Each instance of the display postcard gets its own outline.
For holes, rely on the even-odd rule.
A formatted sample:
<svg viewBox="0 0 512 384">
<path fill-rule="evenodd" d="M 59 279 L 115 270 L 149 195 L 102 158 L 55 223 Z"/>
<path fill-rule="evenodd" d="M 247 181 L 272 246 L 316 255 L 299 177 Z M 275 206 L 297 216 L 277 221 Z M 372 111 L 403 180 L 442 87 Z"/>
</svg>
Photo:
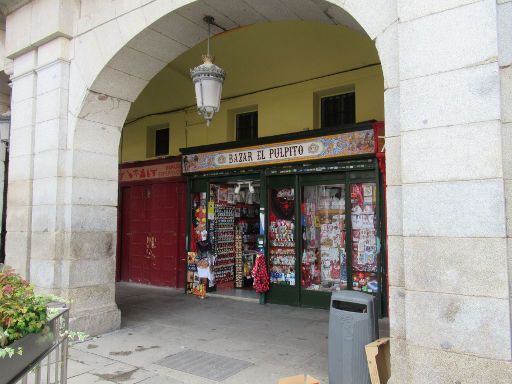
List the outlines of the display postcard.
<svg viewBox="0 0 512 384">
<path fill-rule="evenodd" d="M 374 227 L 374 215 L 362 215 L 362 220 L 361 227 L 359 228 L 369 229 L 373 229 Z"/>
<path fill-rule="evenodd" d="M 328 247 L 332 247 L 333 245 L 333 240 L 328 237 L 322 237 L 322 238 L 320 242 L 322 246 Z"/>
<path fill-rule="evenodd" d="M 228 198 L 228 188 L 226 187 L 221 186 L 219 189 L 219 193 L 218 198 L 219 202 L 227 202 Z"/>
<path fill-rule="evenodd" d="M 229 187 L 227 193 L 227 203 L 229 204 L 233 204 L 235 203 L 235 199 L 234 190 L 233 188 Z"/>
<path fill-rule="evenodd" d="M 375 212 L 373 202 L 366 202 L 366 200 L 363 206 L 363 213 L 366 214 L 374 214 Z"/>
<path fill-rule="evenodd" d="M 214 220 L 215 216 L 215 203 L 212 199 L 212 201 L 209 201 L 208 204 L 207 216 L 209 220 Z"/>
<path fill-rule="evenodd" d="M 371 184 L 363 184 L 363 194 L 365 197 L 368 196 L 373 196 L 373 185 Z"/>
<path fill-rule="evenodd" d="M 187 263 L 190 264 L 195 263 L 195 259 L 197 255 L 197 253 L 195 252 L 189 251 L 191 252 L 187 252 Z"/>
<path fill-rule="evenodd" d="M 210 187 L 210 199 L 213 201 L 217 201 L 218 195 L 218 191 L 219 187 L 216 185 L 215 184 L 211 184 Z"/>
<path fill-rule="evenodd" d="M 197 272 L 197 264 L 187 264 L 187 271 L 192 272 Z"/>
<path fill-rule="evenodd" d="M 352 228 L 355 229 L 361 229 L 363 225 L 363 217 L 364 215 L 357 214 L 353 214 L 351 220 L 352 218 Z"/>
</svg>

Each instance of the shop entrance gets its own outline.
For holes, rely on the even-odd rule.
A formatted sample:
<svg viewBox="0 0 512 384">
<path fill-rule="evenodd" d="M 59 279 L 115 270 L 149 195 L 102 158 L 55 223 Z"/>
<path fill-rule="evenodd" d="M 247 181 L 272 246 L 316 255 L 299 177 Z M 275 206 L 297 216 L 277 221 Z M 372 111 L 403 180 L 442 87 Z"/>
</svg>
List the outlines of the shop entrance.
<svg viewBox="0 0 512 384">
<path fill-rule="evenodd" d="M 188 286 L 188 292 L 194 292 L 194 287 L 201 287 L 201 283 L 207 284 L 207 292 L 218 294 L 248 298 L 257 298 L 253 285 L 252 271 L 257 257 L 262 250 L 262 243 L 258 246 L 258 239 L 261 233 L 260 220 L 260 194 L 261 188 L 259 175 L 230 178 L 213 179 L 205 183 L 197 182 L 193 183 L 191 195 L 191 217 L 192 223 L 191 230 L 190 257 L 189 264 L 196 265 L 197 271 L 189 271 Z M 203 281 L 194 282 L 194 277 Z"/>
<path fill-rule="evenodd" d="M 384 129 L 380 123 L 358 125 L 349 130 L 334 129 L 330 131 L 303 133 L 294 140 L 270 142 L 243 148 L 235 148 L 236 142 L 222 148 L 211 146 L 198 153 L 192 147 L 183 159 L 184 173 L 190 173 L 189 183 L 191 187 L 192 239 L 187 282 L 189 293 L 200 285 L 200 260 L 213 255 L 204 265 L 210 269 L 210 289 L 221 290 L 248 287 L 251 282 L 248 274 L 254 263 L 254 255 L 264 254 L 271 288 L 265 293 L 265 301 L 272 303 L 322 308 L 328 308 L 332 292 L 348 289 L 362 291 L 376 296 L 380 314 L 387 315 L 387 297 L 383 181 L 377 155 L 379 130 Z M 236 167 L 225 163 L 232 153 L 252 153 L 251 158 L 261 160 Z M 308 152 L 320 152 L 323 156 L 309 156 L 307 162 L 297 163 L 297 158 Z M 297 148 L 297 155 L 292 154 L 286 159 L 286 148 Z M 280 161 L 275 161 L 274 157 L 285 157 Z M 261 161 L 270 165 L 262 168 Z"/>
</svg>

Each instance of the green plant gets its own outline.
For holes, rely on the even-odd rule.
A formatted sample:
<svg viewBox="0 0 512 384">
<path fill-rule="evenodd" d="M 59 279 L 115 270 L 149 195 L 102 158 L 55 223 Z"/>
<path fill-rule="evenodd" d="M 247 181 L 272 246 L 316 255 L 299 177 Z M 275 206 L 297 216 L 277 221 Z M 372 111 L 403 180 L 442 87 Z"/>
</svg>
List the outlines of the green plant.
<svg viewBox="0 0 512 384">
<path fill-rule="evenodd" d="M 49 301 L 43 296 L 34 293 L 34 288 L 24 279 L 9 268 L 3 267 L 0 273 L 0 325 L 5 335 L 2 346 L 8 345 L 28 334 L 40 332 L 44 327 L 47 321 L 48 316 L 46 307 Z"/>
<path fill-rule="evenodd" d="M 8 346 L 14 342 L 31 333 L 37 333 L 42 331 L 45 327 L 49 318 L 56 315 L 56 309 L 47 307 L 50 302 L 67 302 L 63 299 L 52 295 L 39 295 L 34 292 L 34 287 L 10 268 L 0 263 L 0 359 L 7 356 L 11 357 L 15 354 L 22 354 L 22 350 L 19 347 L 16 351 Z M 88 336 L 80 332 L 71 332 L 67 330 L 61 330 L 61 336 L 65 335 L 71 338 L 77 338 L 82 340 Z"/>
</svg>

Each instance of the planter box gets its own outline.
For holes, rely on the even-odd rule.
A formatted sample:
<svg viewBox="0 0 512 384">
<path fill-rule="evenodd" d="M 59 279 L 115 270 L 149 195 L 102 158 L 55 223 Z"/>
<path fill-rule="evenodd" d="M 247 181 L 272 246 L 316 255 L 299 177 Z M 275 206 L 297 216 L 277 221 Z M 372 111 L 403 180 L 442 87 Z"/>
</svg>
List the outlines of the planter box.
<svg viewBox="0 0 512 384">
<path fill-rule="evenodd" d="M 53 318 L 48 323 L 46 327 L 40 332 L 26 335 L 21 339 L 16 341 L 8 346 L 16 350 L 20 346 L 23 352 L 21 356 L 16 354 L 11 357 L 0 358 L 0 384 L 8 384 L 19 375 L 28 367 L 34 363 L 52 347 L 56 341 L 53 330 L 54 324 L 59 318 Z"/>
</svg>

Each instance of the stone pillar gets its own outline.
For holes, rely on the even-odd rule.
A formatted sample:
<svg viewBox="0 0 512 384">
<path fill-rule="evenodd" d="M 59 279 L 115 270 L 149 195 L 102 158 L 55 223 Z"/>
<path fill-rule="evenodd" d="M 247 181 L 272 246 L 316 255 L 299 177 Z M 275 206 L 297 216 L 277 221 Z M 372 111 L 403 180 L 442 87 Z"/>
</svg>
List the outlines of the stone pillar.
<svg viewBox="0 0 512 384">
<path fill-rule="evenodd" d="M 62 39 L 59 44 L 52 43 L 46 44 L 38 48 L 38 60 L 36 70 L 36 96 L 37 100 L 34 129 L 34 159 L 32 205 L 32 220 L 31 227 L 32 233 L 30 259 L 30 279 L 39 289 L 58 294 L 66 294 L 61 290 L 66 288 L 62 280 L 64 272 L 62 262 L 63 257 L 62 238 L 65 227 L 64 205 L 65 201 L 65 181 L 67 161 L 66 154 L 68 86 L 69 80 L 69 64 L 66 57 L 68 48 L 66 39 Z"/>
<path fill-rule="evenodd" d="M 13 105 L 15 116 L 11 137 L 12 143 L 11 170 L 9 189 L 7 262 L 29 278 L 39 291 L 57 294 L 73 300 L 71 315 L 71 327 L 95 334 L 118 328 L 120 324 L 120 313 L 115 303 L 115 276 L 117 169 L 118 158 L 114 156 L 95 163 L 94 159 L 105 140 L 98 141 L 99 134 L 105 136 L 106 128 L 102 126 L 87 131 L 91 137 L 74 137 L 69 128 L 68 113 L 70 70 L 70 40 L 61 37 L 42 45 L 27 55 L 32 59 L 25 72 L 17 76 L 17 57 L 13 79 Z M 94 179 L 97 172 L 102 173 L 108 172 L 109 183 L 102 183 Z M 117 152 L 120 132 L 120 128 L 114 130 L 113 140 Z M 77 156 L 75 152 L 88 145 L 86 156 Z M 90 205 L 103 200 L 108 200 L 100 210 Z M 98 249 L 98 244 L 108 244 L 107 249 Z M 74 123 L 78 120 L 70 113 Z M 28 62 L 24 54 L 23 63 Z"/>
<path fill-rule="evenodd" d="M 68 108 L 70 68 L 69 62 L 63 57 L 69 48 L 67 39 L 61 39 L 60 43 L 46 49 L 56 50 L 57 55 L 44 55 L 59 58 L 48 63 L 42 63 L 38 70 L 38 109 L 36 114 L 34 160 L 33 208 L 31 260 L 31 281 L 39 287 L 50 290 L 59 289 L 61 295 L 74 299 L 74 307 L 71 313 L 71 328 L 85 330 L 90 334 L 98 334 L 120 327 L 120 312 L 115 303 L 116 235 L 117 227 L 117 154 L 121 128 L 108 126 L 106 118 L 101 117 L 102 124 L 91 121 L 101 113 L 94 104 L 79 117 L 69 115 L 74 124 L 74 133 L 68 123 Z M 111 98 L 91 93 L 108 115 L 120 102 L 114 103 Z M 128 107 L 124 107 L 123 112 L 128 113 Z"/>
<path fill-rule="evenodd" d="M 512 307 L 512 0 L 500 0 L 497 5 L 498 11 L 498 50 L 499 56 L 498 61 L 500 69 L 501 91 L 501 119 L 503 158 L 503 169 L 505 181 L 506 212 L 507 228 L 507 247 L 509 263 L 508 267 L 509 285 L 509 293 Z M 512 309 L 510 313 L 512 323 Z"/>
<path fill-rule="evenodd" d="M 120 313 L 115 303 L 115 271 L 117 183 L 117 156 L 120 128 L 114 131 L 111 155 L 102 162 L 94 162 L 94 158 L 106 144 L 105 127 L 100 126 L 95 130 L 86 130 L 88 137 L 75 137 L 73 133 L 79 119 L 70 104 L 70 84 L 82 76 L 75 71 L 73 77 L 70 64 L 75 50 L 73 38 L 74 22 L 78 14 L 78 3 L 34 0 L 7 17 L 7 53 L 14 61 L 12 108 L 11 156 L 7 221 L 7 262 L 30 279 L 39 291 L 53 293 L 73 300 L 71 315 L 71 327 L 94 335 L 120 327 Z M 98 172 L 108 173 L 109 183 L 96 182 Z M 85 157 L 76 155 L 84 145 L 87 149 Z M 74 87 L 75 92 L 83 92 L 81 87 Z M 75 95 L 74 100 L 79 100 L 81 95 Z M 98 204 L 102 205 L 101 209 L 95 209 Z"/>
<path fill-rule="evenodd" d="M 12 113 L 10 138 L 9 180 L 8 182 L 6 234 L 6 263 L 14 268 L 21 274 L 26 277 L 30 276 L 29 258 L 31 246 L 32 214 L 33 147 L 36 103 L 36 74 L 34 69 L 36 65 L 37 55 L 36 49 L 16 57 L 13 63 L 11 111 Z"/>
<path fill-rule="evenodd" d="M 69 293 L 79 304 L 79 311 L 74 313 L 72 323 L 76 329 L 86 329 L 89 334 L 99 334 L 119 327 L 121 316 L 115 302 L 115 284 L 117 229 L 118 154 L 122 126 L 117 123 L 125 120 L 130 106 L 130 102 L 89 91 L 84 106 L 78 116 L 74 117 L 74 124 L 69 130 L 69 139 L 73 144 L 72 161 L 68 183 L 66 214 L 69 220 L 66 224 L 66 258 L 65 262 L 66 278 L 63 283 L 68 287 Z"/>
<path fill-rule="evenodd" d="M 403 254 L 404 273 L 396 272 L 392 282 L 391 305 L 405 310 L 393 312 L 396 318 L 391 318 L 392 334 L 405 342 L 395 342 L 392 348 L 394 362 L 403 369 L 395 382 L 414 383 L 510 382 L 512 375 L 511 367 L 510 276 L 507 263 L 506 219 L 504 190 L 505 180 L 501 149 L 502 131 L 500 104 L 500 71 L 498 60 L 496 1 L 453 1 L 445 2 L 399 2 L 400 133 L 401 151 L 401 191 L 403 246 L 401 240 L 390 238 L 390 249 L 394 249 L 394 256 Z"/>
</svg>

